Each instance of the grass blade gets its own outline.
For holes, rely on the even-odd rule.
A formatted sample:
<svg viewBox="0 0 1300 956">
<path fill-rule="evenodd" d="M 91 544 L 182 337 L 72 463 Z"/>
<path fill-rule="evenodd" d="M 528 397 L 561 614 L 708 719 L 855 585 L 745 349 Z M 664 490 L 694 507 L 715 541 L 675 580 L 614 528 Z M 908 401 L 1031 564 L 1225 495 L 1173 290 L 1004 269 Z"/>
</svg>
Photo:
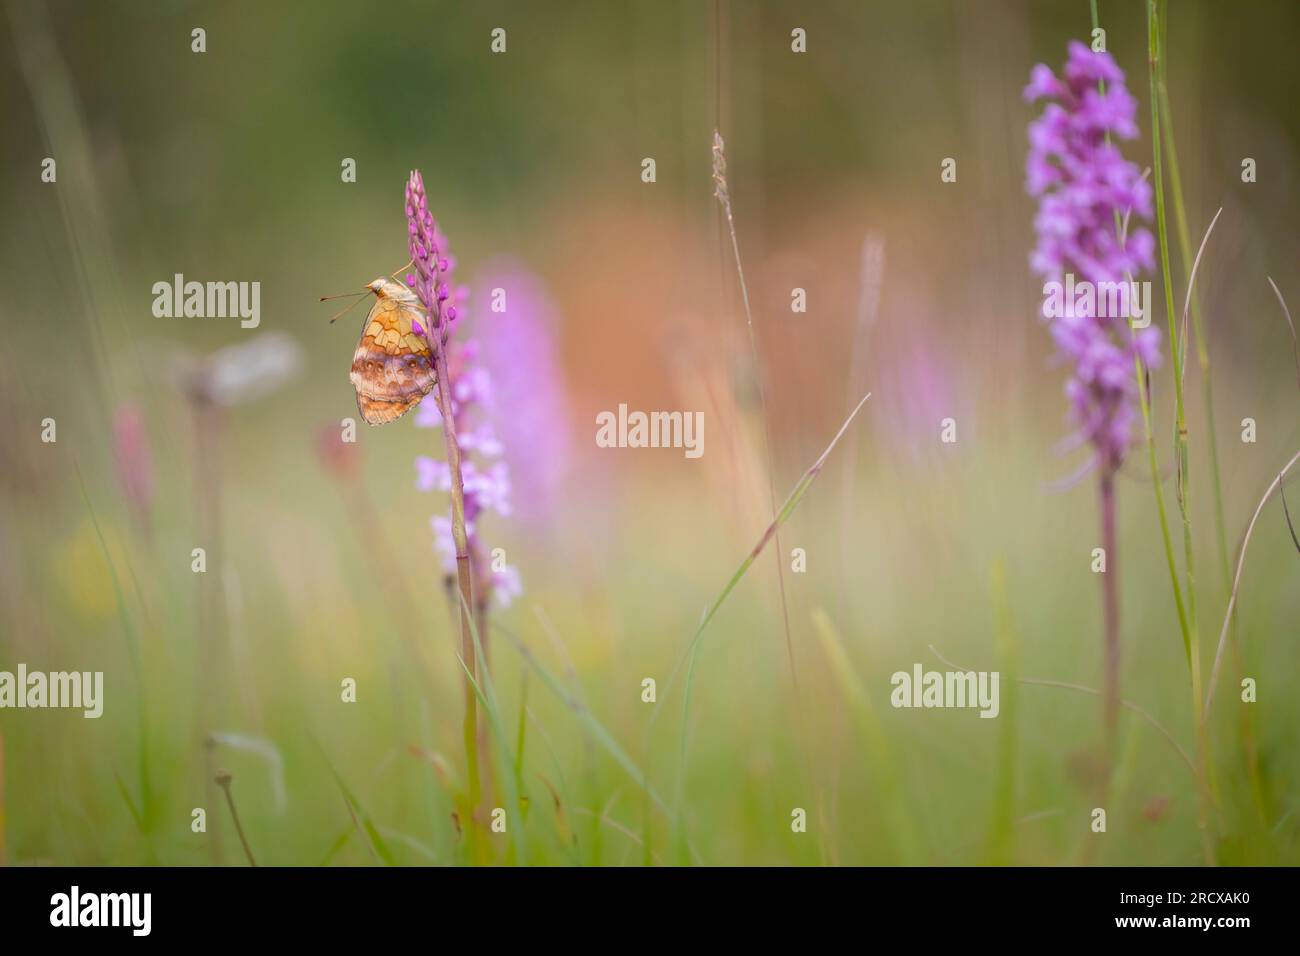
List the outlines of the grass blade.
<svg viewBox="0 0 1300 956">
<path fill-rule="evenodd" d="M 914 827 L 900 783 L 898 772 L 887 737 L 871 704 L 868 693 L 858 678 L 832 622 L 823 609 L 817 608 L 812 612 L 815 629 L 840 689 L 856 717 L 864 744 L 866 757 L 877 787 L 884 797 L 884 810 L 889 822 L 889 834 L 897 856 L 904 865 L 915 864 L 920 859 Z"/>
<path fill-rule="evenodd" d="M 141 803 L 137 821 L 146 834 L 152 829 L 154 802 L 151 787 L 148 751 L 148 718 L 138 635 L 127 609 L 122 588 L 95 511 L 90 501 L 82 474 L 78 463 L 76 470 L 80 492 L 95 533 L 104 560 L 110 575 L 118 613 L 138 693 L 138 732 L 137 745 Z M 119 786 L 124 786 L 119 778 Z"/>
<path fill-rule="evenodd" d="M 1293 339 L 1293 353 L 1295 360 L 1297 375 L 1297 384 L 1300 388 L 1300 342 L 1297 338 L 1296 328 L 1286 303 L 1277 285 L 1270 277 L 1266 277 L 1279 302 Z"/>
<path fill-rule="evenodd" d="M 592 737 L 649 797 L 666 814 L 671 816 L 671 808 L 658 792 L 651 786 L 647 777 L 599 720 L 578 700 L 567 692 L 559 680 L 541 663 L 524 643 L 509 632 L 502 630 L 527 663 L 538 675 L 551 692 L 563 702 L 582 720 Z M 702 862 L 697 852 L 692 849 L 692 855 L 697 864 Z"/>
<path fill-rule="evenodd" d="M 726 175 L 725 144 L 719 131 L 715 129 L 712 148 L 715 194 L 724 212 L 741 293 L 751 348 L 751 355 L 758 388 L 763 428 L 763 444 L 767 470 L 770 510 L 773 516 L 773 533 L 778 525 L 776 518 L 776 478 L 764 372 L 759 353 L 748 289 L 742 262 Z M 778 541 L 776 564 L 785 640 L 790 671 L 798 703 L 798 686 L 784 577 L 784 566 Z"/>
<path fill-rule="evenodd" d="M 507 743 L 506 727 L 501 716 L 489 668 L 484 664 L 476 677 L 464 659 L 457 654 L 457 659 L 465 673 L 466 680 L 474 692 L 488 718 L 492 735 L 500 752 L 501 763 L 509 771 L 503 775 L 508 798 L 517 810 L 518 838 L 511 844 L 517 848 L 519 864 L 527 866 L 524 827 L 522 767 L 512 756 Z M 479 635 L 476 618 L 464 604 L 462 595 L 462 610 L 468 617 L 476 660 L 486 662 Z"/>
<path fill-rule="evenodd" d="M 1279 485 L 1279 492 L 1283 507 L 1285 519 L 1294 544 L 1298 552 L 1300 552 L 1300 541 L 1297 537 L 1294 525 L 1291 518 L 1287 504 L 1283 487 Z"/>
<path fill-rule="evenodd" d="M 389 866 L 396 866 L 396 859 L 368 813 L 326 756 L 326 765 L 340 790 L 350 814 L 359 831 L 363 832 L 368 839 L 369 847 L 376 859 Z"/>
<path fill-rule="evenodd" d="M 1227 639 L 1229 626 L 1236 603 L 1247 547 L 1259 516 L 1272 493 L 1279 488 L 1287 473 L 1300 457 L 1299 450 L 1276 476 L 1263 495 L 1247 527 L 1241 546 L 1231 594 L 1225 614 L 1220 636 L 1206 692 L 1205 702 L 1201 715 L 1202 724 L 1207 722 L 1217 680 Z"/>
<path fill-rule="evenodd" d="M 866 393 L 845 420 L 834 437 L 816 461 L 807 470 L 797 483 L 778 512 L 775 518 L 708 608 L 678 661 L 665 690 L 665 695 L 671 691 L 681 671 L 710 623 L 726 600 L 770 541 L 775 537 L 777 530 L 792 514 L 823 468 L 827 459 L 872 393 Z M 659 711 L 650 720 L 652 726 Z"/>
</svg>

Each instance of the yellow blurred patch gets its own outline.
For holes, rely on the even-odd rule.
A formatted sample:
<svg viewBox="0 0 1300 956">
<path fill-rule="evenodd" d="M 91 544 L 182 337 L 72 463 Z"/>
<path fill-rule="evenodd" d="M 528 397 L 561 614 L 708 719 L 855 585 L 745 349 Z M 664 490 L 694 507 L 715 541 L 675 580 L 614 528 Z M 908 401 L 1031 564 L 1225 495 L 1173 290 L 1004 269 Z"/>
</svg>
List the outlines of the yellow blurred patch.
<svg viewBox="0 0 1300 956">
<path fill-rule="evenodd" d="M 117 598 L 112 577 L 115 569 L 120 587 L 125 588 L 129 575 L 128 557 L 119 530 L 109 524 L 100 524 L 105 541 L 102 548 L 93 523 L 86 517 L 74 534 L 60 542 L 53 552 L 54 566 L 52 576 L 68 598 L 69 605 L 82 615 L 95 620 L 102 620 L 117 613 Z M 113 565 L 111 570 L 105 558 L 105 548 Z"/>
</svg>

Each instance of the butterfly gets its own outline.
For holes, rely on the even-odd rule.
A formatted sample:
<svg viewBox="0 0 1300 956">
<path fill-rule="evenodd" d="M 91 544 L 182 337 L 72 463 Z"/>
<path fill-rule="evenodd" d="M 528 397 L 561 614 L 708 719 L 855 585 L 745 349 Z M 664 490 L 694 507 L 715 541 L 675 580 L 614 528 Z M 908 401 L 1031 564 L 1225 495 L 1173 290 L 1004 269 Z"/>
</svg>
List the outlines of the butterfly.
<svg viewBox="0 0 1300 956">
<path fill-rule="evenodd" d="M 377 299 L 365 320 L 360 340 L 354 353 L 350 373 L 359 411 L 369 425 L 380 425 L 394 421 L 416 406 L 436 385 L 436 373 L 426 334 L 429 324 L 428 314 L 412 290 L 389 278 L 381 277 L 365 286 Z"/>
</svg>

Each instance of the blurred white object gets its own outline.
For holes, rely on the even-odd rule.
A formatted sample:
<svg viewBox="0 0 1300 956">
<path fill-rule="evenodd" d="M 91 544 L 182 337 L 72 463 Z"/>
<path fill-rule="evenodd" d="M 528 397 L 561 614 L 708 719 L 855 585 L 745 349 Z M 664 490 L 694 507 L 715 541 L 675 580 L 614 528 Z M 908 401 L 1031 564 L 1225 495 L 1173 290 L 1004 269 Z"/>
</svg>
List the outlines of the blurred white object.
<svg viewBox="0 0 1300 956">
<path fill-rule="evenodd" d="M 176 365 L 181 389 L 197 400 L 219 406 L 228 407 L 260 398 L 290 381 L 301 369 L 303 362 L 303 350 L 292 337 L 282 332 L 269 332 L 257 336 L 247 342 L 222 348 L 201 359 L 184 355 Z"/>
</svg>

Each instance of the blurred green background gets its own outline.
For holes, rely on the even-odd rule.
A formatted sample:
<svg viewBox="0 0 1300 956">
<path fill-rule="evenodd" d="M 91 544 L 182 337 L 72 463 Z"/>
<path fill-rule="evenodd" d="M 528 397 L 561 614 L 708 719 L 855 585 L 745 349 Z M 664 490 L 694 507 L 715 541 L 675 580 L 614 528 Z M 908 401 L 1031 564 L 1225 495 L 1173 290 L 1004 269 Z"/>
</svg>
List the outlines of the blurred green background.
<svg viewBox="0 0 1300 956">
<path fill-rule="evenodd" d="M 1011 678 L 1100 685 L 1101 634 L 1094 483 L 1050 491 L 1081 459 L 1054 451 L 1070 427 L 1028 260 L 1034 207 L 1022 188 L 1030 67 L 1058 64 L 1091 27 L 1088 3 L 854 2 L 33 3 L 3 0 L 0 19 L 0 116 L 5 124 L 0 231 L 0 670 L 103 670 L 106 713 L 0 710 L 0 860 L 12 864 L 240 864 L 244 858 L 211 770 L 227 767 L 249 844 L 261 863 L 1174 864 L 1203 862 L 1194 776 L 1155 727 L 1126 710 L 1105 836 L 1092 835 L 1101 719 L 1095 696 Z M 532 274 L 551 302 L 543 323 L 563 413 L 545 424 L 555 452 L 544 477 L 513 463 L 516 492 L 558 481 L 542 513 L 489 521 L 523 578 L 524 596 L 492 620 L 492 672 L 509 753 L 467 839 L 457 638 L 428 527 L 445 499 L 415 490 L 415 455 L 443 456 L 440 435 L 402 422 L 360 432 L 352 466 L 321 457 L 321 436 L 357 413 L 347 375 L 360 314 L 330 325 L 318 296 L 357 288 L 406 259 L 402 187 L 417 167 L 471 294 L 466 334 L 492 336 L 484 291 L 503 260 Z M 1300 400 L 1290 334 L 1265 276 L 1297 304 L 1296 4 L 1177 2 L 1168 29 L 1170 97 L 1193 242 L 1223 207 L 1196 283 L 1210 339 L 1228 560 L 1268 484 L 1300 445 Z M 1212 845 L 1218 863 L 1300 862 L 1299 559 L 1275 497 L 1252 537 L 1212 721 Z M 1119 481 L 1123 692 L 1194 754 L 1191 694 L 1144 453 L 1137 451 Z M 781 534 L 793 662 L 788 659 L 774 556 L 765 551 L 702 636 L 686 710 L 681 663 L 694 628 L 770 519 L 758 376 L 766 383 L 778 499 L 819 455 L 861 393 L 874 394 Z M 302 349 L 296 372 L 268 394 L 199 414 L 179 383 L 204 355 L 280 332 Z M 1201 652 L 1208 672 L 1226 603 L 1198 366 L 1187 371 Z M 965 667 L 1003 672 L 1001 717 L 888 707 L 891 673 L 946 666 L 930 647 Z M 595 447 L 595 413 L 618 408 L 704 410 L 706 454 Z M 153 316 L 153 283 L 186 279 L 261 282 L 261 324 Z M 1144 4 L 1101 0 L 1107 42 L 1139 100 L 1143 137 L 1124 149 L 1143 168 L 1152 162 Z M 713 128 L 721 128 L 762 367 L 757 373 L 709 163 Z M 1157 443 L 1173 520 L 1172 384 L 1166 365 L 1153 378 Z M 484 829 L 515 759 L 526 803 L 502 835 Z M 126 462 L 112 423 L 135 409 L 145 441 Z M 147 494 L 128 483 L 145 460 L 155 477 Z M 1258 703 L 1238 701 L 1241 676 L 1258 679 Z M 191 573 L 192 548 L 207 548 L 209 572 Z M 1174 299 L 1181 304 L 1188 278 L 1175 257 Z M 808 313 L 789 311 L 793 288 L 807 289 Z M 957 419 L 957 444 L 938 441 L 945 417 Z M 957 183 L 939 182 L 943 158 L 957 159 Z M 490 53 L 493 28 L 507 29 L 507 52 Z M 790 51 L 793 28 L 807 30 L 807 54 Z M 1258 182 L 1241 182 L 1242 158 L 1257 160 Z M 791 809 L 807 810 L 807 833 L 791 832 Z M 57 159 L 57 183 L 40 181 L 43 158 Z M 207 809 L 208 833 L 191 831 L 194 807 Z M 1258 442 L 1239 441 L 1245 417 L 1257 420 Z M 41 443 L 42 419 L 56 419 L 57 443 Z M 658 680 L 658 702 L 642 702 L 642 679 Z M 206 53 L 190 52 L 193 28 L 206 29 Z M 789 570 L 794 547 L 806 550 L 807 572 Z"/>
</svg>

